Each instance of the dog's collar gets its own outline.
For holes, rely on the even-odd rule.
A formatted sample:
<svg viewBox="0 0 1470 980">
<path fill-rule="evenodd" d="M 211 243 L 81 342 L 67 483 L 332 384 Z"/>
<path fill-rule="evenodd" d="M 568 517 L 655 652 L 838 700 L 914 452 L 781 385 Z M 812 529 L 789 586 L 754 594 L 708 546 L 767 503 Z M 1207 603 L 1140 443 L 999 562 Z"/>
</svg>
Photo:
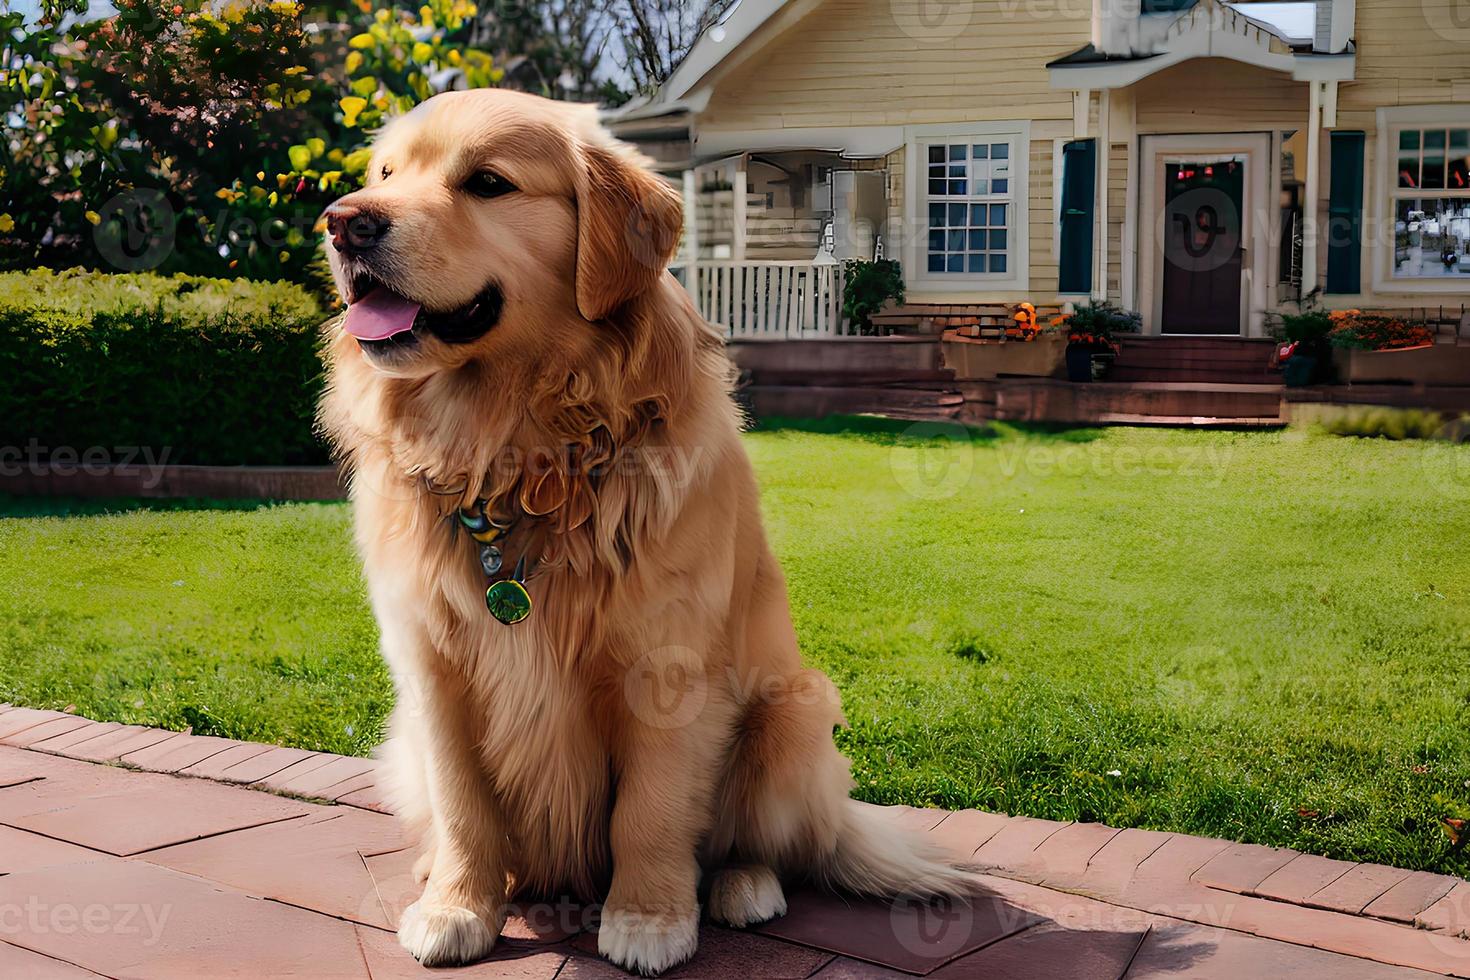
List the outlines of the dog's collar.
<svg viewBox="0 0 1470 980">
<path fill-rule="evenodd" d="M 484 599 L 491 615 L 502 624 L 511 625 L 525 620 L 532 613 L 532 601 L 525 583 L 540 570 L 540 558 L 535 559 L 528 574 L 526 554 L 522 554 L 510 576 L 501 576 L 504 559 L 502 547 L 519 522 L 519 518 L 492 515 L 484 498 L 469 507 L 461 507 L 458 511 L 458 522 L 479 545 L 479 558 L 482 569 L 490 581 Z"/>
</svg>

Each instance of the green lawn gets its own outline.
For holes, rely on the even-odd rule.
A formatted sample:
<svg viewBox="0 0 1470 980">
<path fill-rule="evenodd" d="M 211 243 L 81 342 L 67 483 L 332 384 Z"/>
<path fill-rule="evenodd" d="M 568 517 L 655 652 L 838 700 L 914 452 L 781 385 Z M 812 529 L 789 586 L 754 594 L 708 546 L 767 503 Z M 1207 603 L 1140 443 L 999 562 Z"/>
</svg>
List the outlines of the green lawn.
<svg viewBox="0 0 1470 980">
<path fill-rule="evenodd" d="M 1129 429 L 976 433 L 958 440 L 916 438 L 900 425 L 870 422 L 769 430 L 749 435 L 774 545 L 788 572 L 794 616 L 807 658 L 841 686 L 852 728 L 838 737 L 854 759 L 860 796 L 880 802 L 932 803 L 1208 834 L 1402 866 L 1467 873 L 1470 862 L 1452 853 L 1438 818 L 1470 811 L 1470 447 L 1346 439 L 1298 432 L 1214 433 Z M 90 513 L 12 500 L 0 525 L 0 698 L 114 719 L 353 753 L 371 748 L 392 699 L 340 504 Z"/>
</svg>

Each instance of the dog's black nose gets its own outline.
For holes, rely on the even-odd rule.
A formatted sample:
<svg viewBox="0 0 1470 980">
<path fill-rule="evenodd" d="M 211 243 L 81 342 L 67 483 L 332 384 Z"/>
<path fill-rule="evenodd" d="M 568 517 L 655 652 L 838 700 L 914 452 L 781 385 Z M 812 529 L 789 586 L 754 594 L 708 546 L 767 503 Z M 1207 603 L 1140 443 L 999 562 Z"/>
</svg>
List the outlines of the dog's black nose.
<svg viewBox="0 0 1470 980">
<path fill-rule="evenodd" d="M 324 215 L 333 246 L 337 251 L 350 255 L 369 250 L 376 247 L 390 229 L 391 223 L 386 217 L 366 209 L 342 202 L 337 202 L 326 209 Z"/>
</svg>

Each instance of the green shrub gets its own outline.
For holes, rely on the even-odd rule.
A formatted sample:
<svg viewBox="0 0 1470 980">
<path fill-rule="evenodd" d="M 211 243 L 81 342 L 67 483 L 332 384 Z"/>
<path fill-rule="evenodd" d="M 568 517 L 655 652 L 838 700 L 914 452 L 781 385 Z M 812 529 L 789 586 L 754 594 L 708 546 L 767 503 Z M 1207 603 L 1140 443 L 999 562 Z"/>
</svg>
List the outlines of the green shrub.
<svg viewBox="0 0 1470 980">
<path fill-rule="evenodd" d="M 1319 420 L 1323 430 L 1335 435 L 1396 440 L 1445 438 L 1449 428 L 1441 413 L 1425 410 L 1370 406 L 1355 406 L 1322 413 Z"/>
<path fill-rule="evenodd" d="M 0 445 L 42 454 L 50 447 L 148 447 L 157 459 L 173 464 L 300 464 L 325 462 L 328 455 L 313 433 L 314 405 L 322 383 L 317 327 L 326 316 L 312 296 L 298 286 L 145 274 L 112 275 L 76 270 L 38 270 L 0 274 L 0 377 Z"/>
<path fill-rule="evenodd" d="M 867 335 L 878 333 L 871 321 L 871 316 L 881 310 L 890 298 L 901 305 L 904 300 L 905 290 L 899 261 L 880 259 L 875 261 L 849 260 L 844 263 L 843 314 L 850 322 L 857 333 Z"/>
</svg>

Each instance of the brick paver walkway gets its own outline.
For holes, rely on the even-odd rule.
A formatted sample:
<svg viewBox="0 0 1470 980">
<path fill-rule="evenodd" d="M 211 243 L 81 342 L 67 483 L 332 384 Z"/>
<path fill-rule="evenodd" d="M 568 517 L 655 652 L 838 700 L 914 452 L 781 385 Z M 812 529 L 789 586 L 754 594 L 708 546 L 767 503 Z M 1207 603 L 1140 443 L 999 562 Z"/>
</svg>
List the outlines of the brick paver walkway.
<svg viewBox="0 0 1470 980">
<path fill-rule="evenodd" d="M 491 961 L 459 970 L 425 971 L 400 950 L 393 932 L 400 911 L 417 896 L 409 851 L 375 793 L 375 765 L 365 760 L 89 720 L 61 713 L 0 706 L 0 978 L 350 978 L 356 980 L 442 976 L 575 980 L 624 976 L 596 956 L 595 917 L 567 901 L 526 906 L 512 918 Z M 698 978 L 821 978 L 825 980 L 1020 978 L 1318 977 L 1355 978 L 1470 977 L 1470 884 L 1455 878 L 1324 859 L 1283 850 L 1178 835 L 990 814 L 895 808 L 895 817 L 919 827 L 978 869 L 976 900 L 948 911 L 794 891 L 787 916 L 746 933 L 705 926 L 697 958 L 668 975 Z"/>
</svg>

